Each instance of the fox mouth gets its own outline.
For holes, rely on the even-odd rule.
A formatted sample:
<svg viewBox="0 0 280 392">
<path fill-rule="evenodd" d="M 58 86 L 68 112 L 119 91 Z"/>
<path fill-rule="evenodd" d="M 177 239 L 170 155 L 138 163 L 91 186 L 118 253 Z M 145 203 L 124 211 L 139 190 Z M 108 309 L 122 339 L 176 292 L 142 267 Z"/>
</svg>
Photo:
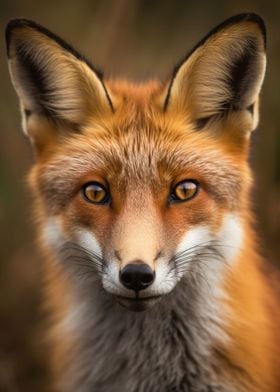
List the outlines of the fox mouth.
<svg viewBox="0 0 280 392">
<path fill-rule="evenodd" d="M 120 305 L 131 311 L 138 312 L 144 311 L 151 307 L 157 302 L 160 300 L 161 296 L 143 297 L 135 297 L 131 298 L 127 297 L 117 296 L 117 300 Z"/>
</svg>

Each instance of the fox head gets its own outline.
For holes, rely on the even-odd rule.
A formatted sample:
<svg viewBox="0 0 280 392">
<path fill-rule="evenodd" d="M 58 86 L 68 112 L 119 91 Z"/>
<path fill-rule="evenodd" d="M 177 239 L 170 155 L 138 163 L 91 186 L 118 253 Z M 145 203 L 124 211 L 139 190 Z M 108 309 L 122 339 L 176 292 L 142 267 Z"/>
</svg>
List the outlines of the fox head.
<svg viewBox="0 0 280 392">
<path fill-rule="evenodd" d="M 36 154 L 36 163 L 31 171 L 30 182 L 35 194 L 43 244 L 52 254 L 70 279 L 83 285 L 100 284 L 122 304 L 132 310 L 142 310 L 175 288 L 179 281 L 197 279 L 202 276 L 217 286 L 219 273 L 235 263 L 239 252 L 245 247 L 246 219 L 251 178 L 247 160 L 250 135 L 258 123 L 258 99 L 265 72 L 265 28 L 262 19 L 254 14 L 242 14 L 229 19 L 210 32 L 175 69 L 171 78 L 166 82 L 150 82 L 140 85 L 114 80 L 104 80 L 88 61 L 69 45 L 51 32 L 31 21 L 20 19 L 12 20 L 7 26 L 7 44 L 10 74 L 20 102 L 24 132 L 30 139 Z"/>
</svg>

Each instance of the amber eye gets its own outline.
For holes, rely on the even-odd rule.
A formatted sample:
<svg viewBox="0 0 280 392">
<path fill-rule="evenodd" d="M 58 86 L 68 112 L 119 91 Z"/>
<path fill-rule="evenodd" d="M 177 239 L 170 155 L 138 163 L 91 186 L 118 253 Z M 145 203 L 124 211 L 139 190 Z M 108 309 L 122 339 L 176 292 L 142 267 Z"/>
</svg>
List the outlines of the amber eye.
<svg viewBox="0 0 280 392">
<path fill-rule="evenodd" d="M 82 188 L 82 193 L 86 200 L 87 201 L 93 203 L 100 204 L 104 204 L 109 202 L 110 198 L 108 191 L 106 190 L 104 186 L 96 182 L 86 183 Z"/>
<path fill-rule="evenodd" d="M 199 184 L 194 180 L 185 180 L 179 183 L 174 187 L 170 196 L 170 201 L 173 202 L 180 202 L 187 201 L 191 199 L 196 196 L 199 189 Z"/>
</svg>

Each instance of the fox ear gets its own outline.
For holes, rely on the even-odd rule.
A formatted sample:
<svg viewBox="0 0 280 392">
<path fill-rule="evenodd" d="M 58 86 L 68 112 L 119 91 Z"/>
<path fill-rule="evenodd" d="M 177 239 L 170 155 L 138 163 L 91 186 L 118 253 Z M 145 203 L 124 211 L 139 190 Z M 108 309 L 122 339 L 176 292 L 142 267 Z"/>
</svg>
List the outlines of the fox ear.
<svg viewBox="0 0 280 392">
<path fill-rule="evenodd" d="M 201 128 L 213 117 L 235 111 L 246 113 L 246 123 L 247 131 L 252 131 L 258 124 L 258 113 L 257 102 L 265 72 L 266 58 L 265 54 L 266 34 L 263 20 L 255 14 L 241 14 L 227 20 L 209 33 L 193 50 L 188 56 L 175 70 L 165 97 L 164 106 L 165 111 L 182 109 L 189 116 L 192 123 L 196 124 L 196 128 Z"/>
<path fill-rule="evenodd" d="M 84 124 L 89 116 L 114 110 L 112 102 L 104 85 L 100 74 L 94 70 L 90 64 L 68 44 L 52 33 L 34 22 L 23 19 L 16 19 L 9 22 L 6 31 L 7 48 L 10 74 L 21 105 L 25 132 L 30 134 L 28 120 L 32 115 L 39 116 L 42 121 L 44 117 L 56 122 L 62 122 L 75 128 Z"/>
</svg>

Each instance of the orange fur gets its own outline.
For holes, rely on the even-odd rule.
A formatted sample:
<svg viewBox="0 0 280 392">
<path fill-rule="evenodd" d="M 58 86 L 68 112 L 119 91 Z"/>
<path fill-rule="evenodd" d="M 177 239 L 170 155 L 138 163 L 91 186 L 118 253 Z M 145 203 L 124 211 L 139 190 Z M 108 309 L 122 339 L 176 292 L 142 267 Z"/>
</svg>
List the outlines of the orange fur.
<svg viewBox="0 0 280 392">
<path fill-rule="evenodd" d="M 253 219 L 250 209 L 251 172 L 247 162 L 250 135 L 258 121 L 258 97 L 265 68 L 264 41 L 259 23 L 252 17 L 246 16 L 235 23 L 231 22 L 213 33 L 180 66 L 168 84 L 153 81 L 138 85 L 126 81 L 110 80 L 101 81 L 89 66 L 43 32 L 25 23 L 12 31 L 14 41 L 23 39 L 26 50 L 28 38 L 32 40 L 31 48 L 40 45 L 38 68 L 43 64 L 52 82 L 62 77 L 60 70 L 53 71 L 57 55 L 61 66 L 66 63 L 67 88 L 60 82 L 58 98 L 52 93 L 47 107 L 41 101 L 39 109 L 21 84 L 20 62 L 17 58 L 17 47 L 11 39 L 11 74 L 23 108 L 32 113 L 25 120 L 25 129 L 33 141 L 37 155 L 37 161 L 30 174 L 30 184 L 36 196 L 36 214 L 40 228 L 40 247 L 46 250 L 45 274 L 47 278 L 46 299 L 56 320 L 52 335 L 54 342 L 53 368 L 58 375 L 67 369 L 73 355 L 79 358 L 80 343 L 75 344 L 75 330 L 64 328 L 64 337 L 60 336 L 61 324 L 73 311 L 81 295 L 76 287 L 72 286 L 69 274 L 49 247 L 44 226 L 51 216 L 67 238 L 75 239 L 79 230 L 86 229 L 88 233 L 93 233 L 102 251 L 117 261 L 120 271 L 135 260 L 145 262 L 153 271 L 157 271 L 161 256 L 171 261 L 177 247 L 187 233 L 198 227 L 206 228 L 216 235 L 221 231 L 228 213 L 237 218 L 243 233 L 243 240 L 232 265 L 223 272 L 222 287 L 225 296 L 220 301 L 221 310 L 228 309 L 230 314 L 224 313 L 224 330 L 229 339 L 225 342 L 214 341 L 213 357 L 217 358 L 220 368 L 216 374 L 226 374 L 237 391 L 279 392 L 280 386 L 278 370 L 280 364 L 280 344 L 277 330 L 280 320 L 278 297 L 269 277 L 264 270 L 265 264 L 258 254 L 257 241 L 251 227 Z M 168 203 L 169 194 L 175 185 L 187 179 L 196 180 L 200 185 L 198 196 L 184 203 Z M 93 181 L 97 182 L 110 191 L 111 206 L 87 203 L 81 192 L 83 185 Z M 249 81 L 231 89 L 229 80 L 233 80 L 238 55 L 244 61 L 241 78 L 250 73 Z M 76 90 L 83 98 L 82 103 L 72 97 Z M 233 68 L 231 78 L 227 79 L 231 62 Z M 46 60 L 49 51 L 53 57 Z M 234 232 L 232 242 L 235 246 Z M 214 71 L 209 74 L 209 67 Z"/>
</svg>

